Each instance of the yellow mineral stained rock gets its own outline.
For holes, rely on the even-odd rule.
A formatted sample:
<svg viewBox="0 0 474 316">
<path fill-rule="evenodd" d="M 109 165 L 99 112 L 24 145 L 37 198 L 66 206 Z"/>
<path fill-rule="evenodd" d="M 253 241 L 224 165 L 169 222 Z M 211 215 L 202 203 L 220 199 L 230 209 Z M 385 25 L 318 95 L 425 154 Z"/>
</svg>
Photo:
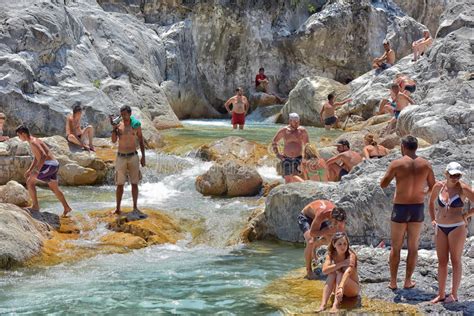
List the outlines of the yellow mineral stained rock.
<svg viewBox="0 0 474 316">
<path fill-rule="evenodd" d="M 285 313 L 294 315 L 309 314 L 314 314 L 319 307 L 324 285 L 324 281 L 313 281 L 304 279 L 305 269 L 303 268 L 289 273 L 289 274 L 270 283 L 265 289 L 261 299 L 264 303 L 272 306 L 281 310 Z M 379 300 L 371 300 L 364 298 L 358 298 L 350 299 L 344 298 L 341 307 L 341 312 L 345 310 L 359 314 L 375 312 L 379 314 L 397 314 L 414 315 L 419 313 L 417 308 L 413 306 L 404 304 L 397 304 Z M 329 302 L 327 307 L 330 308 Z"/>
<path fill-rule="evenodd" d="M 111 232 L 104 236 L 100 239 L 103 244 L 108 245 L 120 247 L 124 247 L 130 249 L 138 249 L 143 248 L 147 246 L 147 242 L 143 238 L 126 233 L 118 232 Z"/>
</svg>

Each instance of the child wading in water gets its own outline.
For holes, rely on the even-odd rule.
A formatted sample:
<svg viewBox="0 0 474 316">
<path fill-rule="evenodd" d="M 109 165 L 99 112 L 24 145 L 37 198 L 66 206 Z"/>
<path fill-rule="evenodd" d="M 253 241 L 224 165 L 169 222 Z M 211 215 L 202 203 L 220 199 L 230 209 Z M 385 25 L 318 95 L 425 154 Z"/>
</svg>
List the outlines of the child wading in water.
<svg viewBox="0 0 474 316">
<path fill-rule="evenodd" d="M 343 232 L 337 232 L 333 237 L 328 248 L 328 253 L 322 268 L 322 272 L 328 276 L 323 290 L 323 294 L 320 308 L 318 312 L 325 310 L 328 301 L 332 292 L 335 294 L 334 303 L 331 312 L 337 312 L 339 304 L 342 302 L 343 296 L 350 297 L 355 297 L 359 295 L 360 289 L 357 270 L 357 257 L 353 250 L 350 249 L 349 241 L 347 235 Z"/>
<path fill-rule="evenodd" d="M 312 145 L 308 143 L 304 148 L 304 159 L 302 163 L 302 173 L 305 180 L 311 180 L 315 181 L 328 182 L 328 175 L 327 166 L 325 160 L 321 158 L 316 148 Z"/>
</svg>

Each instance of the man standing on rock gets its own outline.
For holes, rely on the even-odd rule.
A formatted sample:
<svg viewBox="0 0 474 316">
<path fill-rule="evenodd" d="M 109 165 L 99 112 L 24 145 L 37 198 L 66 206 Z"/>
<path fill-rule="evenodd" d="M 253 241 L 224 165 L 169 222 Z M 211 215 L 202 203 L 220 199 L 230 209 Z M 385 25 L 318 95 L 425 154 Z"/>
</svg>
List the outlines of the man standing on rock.
<svg viewBox="0 0 474 316">
<path fill-rule="evenodd" d="M 337 116 L 335 114 L 335 110 L 339 107 L 343 105 L 352 101 L 352 99 L 347 99 L 341 102 L 335 102 L 335 95 L 331 93 L 331 94 L 328 95 L 328 102 L 326 102 L 323 106 L 321 110 L 320 115 L 321 122 L 323 122 L 326 130 L 330 130 L 332 126 L 337 126 L 338 120 Z"/>
<path fill-rule="evenodd" d="M 427 185 L 430 192 L 435 183 L 435 179 L 433 171 L 429 162 L 423 158 L 417 156 L 416 152 L 418 145 L 416 137 L 408 135 L 402 139 L 401 150 L 403 157 L 391 162 L 386 173 L 382 179 L 380 184 L 382 188 L 386 188 L 395 177 L 396 181 L 396 190 L 394 198 L 394 204 L 391 219 L 391 249 L 389 262 L 390 266 L 390 281 L 389 288 L 393 290 L 397 289 L 397 280 L 398 268 L 400 260 L 400 254 L 405 234 L 407 235 L 407 244 L 408 250 L 404 288 L 406 289 L 413 288 L 415 285 L 411 278 L 416 265 L 420 235 L 424 219 L 424 202 Z"/>
<path fill-rule="evenodd" d="M 116 192 L 116 208 L 113 214 L 121 215 L 121 202 L 124 189 L 124 185 L 128 177 L 132 189 L 133 211 L 127 214 L 127 218 L 130 220 L 146 218 L 146 215 L 140 211 L 137 206 L 138 194 L 138 184 L 141 177 L 139 166 L 145 167 L 145 149 L 141 126 L 139 121 L 131 117 L 132 109 L 128 106 L 123 106 L 120 110 L 122 121 L 115 125 L 112 119 L 113 130 L 111 138 L 113 143 L 118 142 L 118 149 L 115 167 L 115 179 L 117 187 Z M 136 148 L 136 143 L 137 139 L 139 143 L 141 154 L 140 161 L 138 155 Z"/>
<path fill-rule="evenodd" d="M 300 229 L 303 233 L 305 239 L 306 245 L 304 253 L 307 274 L 304 278 L 311 279 L 315 279 L 316 277 L 312 269 L 312 259 L 317 260 L 315 250 L 322 245 L 326 245 L 331 241 L 332 235 L 339 231 L 344 231 L 345 225 L 346 214 L 343 209 L 338 207 L 332 202 L 328 200 L 315 200 L 304 207 L 302 211 L 297 218 Z"/>
<path fill-rule="evenodd" d="M 352 169 L 355 165 L 359 164 L 362 160 L 362 156 L 358 153 L 350 149 L 350 143 L 345 139 L 340 139 L 335 145 L 339 154 L 327 160 L 326 164 L 327 164 L 329 171 L 329 181 L 340 181 L 342 177 L 348 174 Z"/>
<path fill-rule="evenodd" d="M 73 106 L 73 114 L 68 116 L 66 119 L 66 136 L 67 140 L 71 143 L 79 146 L 87 150 L 95 151 L 93 145 L 93 126 L 89 125 L 83 129 L 81 126 L 82 108 L 79 102 L 76 102 Z M 88 147 L 85 143 L 85 138 L 87 138 L 89 144 Z"/>
<path fill-rule="evenodd" d="M 61 203 L 63 207 L 63 216 L 67 216 L 72 210 L 68 204 L 61 190 L 59 189 L 57 175 L 59 168 L 59 162 L 54 157 L 47 145 L 41 140 L 31 135 L 28 128 L 22 124 L 16 129 L 16 133 L 20 140 L 28 142 L 29 145 L 34 158 L 30 166 L 25 173 L 26 185 L 33 203 L 31 207 L 27 209 L 34 218 L 38 214 L 40 209 L 37 197 L 36 184 L 38 180 L 47 183 L 50 188 Z"/>
<path fill-rule="evenodd" d="M 375 70 L 376 75 L 380 74 L 382 71 L 387 69 L 393 66 L 395 62 L 395 53 L 393 49 L 391 49 L 390 44 L 386 39 L 383 43 L 384 50 L 384 54 L 383 55 L 379 57 L 374 59 L 373 63 L 373 67 L 376 71 Z"/>
<path fill-rule="evenodd" d="M 309 142 L 309 137 L 305 128 L 300 126 L 300 119 L 298 113 L 289 113 L 289 125 L 280 129 L 272 140 L 272 148 L 277 158 L 281 160 L 282 170 L 284 178 L 286 183 L 295 182 L 300 182 L 299 177 L 294 177 L 301 173 L 300 167 L 302 160 L 303 147 Z M 284 142 L 283 154 L 279 154 L 278 143 L 282 138 Z"/>
<path fill-rule="evenodd" d="M 237 125 L 240 129 L 244 129 L 245 121 L 245 117 L 249 109 L 249 103 L 247 99 L 243 94 L 243 89 L 239 87 L 235 89 L 236 95 L 230 98 L 224 105 L 228 113 L 230 113 L 232 116 L 231 122 L 233 126 L 233 129 L 237 129 Z M 229 108 L 232 103 L 232 110 Z"/>
</svg>

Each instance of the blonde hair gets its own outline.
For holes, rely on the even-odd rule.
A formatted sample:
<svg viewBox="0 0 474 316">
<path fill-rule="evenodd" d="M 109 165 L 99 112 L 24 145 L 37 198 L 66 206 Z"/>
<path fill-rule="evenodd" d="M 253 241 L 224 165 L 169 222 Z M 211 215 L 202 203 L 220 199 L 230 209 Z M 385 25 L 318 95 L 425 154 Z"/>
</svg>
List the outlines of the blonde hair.
<svg viewBox="0 0 474 316">
<path fill-rule="evenodd" d="M 318 151 L 315 146 L 309 143 L 307 143 L 304 148 L 304 159 L 308 159 L 307 160 L 315 158 L 320 159 L 320 156 Z"/>
<path fill-rule="evenodd" d="M 368 144 L 373 146 L 377 146 L 377 142 L 375 140 L 375 136 L 371 133 L 369 133 L 365 135 L 364 139 Z"/>
</svg>

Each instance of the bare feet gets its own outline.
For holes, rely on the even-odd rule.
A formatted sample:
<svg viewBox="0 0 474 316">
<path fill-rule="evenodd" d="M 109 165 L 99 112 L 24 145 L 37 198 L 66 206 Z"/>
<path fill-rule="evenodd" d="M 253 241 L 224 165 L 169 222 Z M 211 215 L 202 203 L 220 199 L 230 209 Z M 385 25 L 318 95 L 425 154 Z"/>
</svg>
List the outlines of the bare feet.
<svg viewBox="0 0 474 316">
<path fill-rule="evenodd" d="M 320 308 L 315 312 L 318 313 L 324 311 L 326 307 L 324 306 L 326 305 L 321 305 Z"/>
<path fill-rule="evenodd" d="M 35 213 L 40 211 L 40 209 L 38 208 L 31 207 L 28 207 L 24 208 L 25 210 L 31 214 L 31 213 Z"/>
<path fill-rule="evenodd" d="M 119 210 L 115 209 L 114 211 L 110 212 L 110 215 L 114 216 L 118 216 L 122 215 L 122 212 Z"/>
<path fill-rule="evenodd" d="M 316 280 L 317 278 L 316 274 L 315 273 L 311 271 L 312 272 L 308 272 L 304 278 L 308 280 Z"/>
<path fill-rule="evenodd" d="M 416 286 L 416 282 L 410 280 L 408 282 L 406 281 L 405 280 L 404 289 L 411 289 L 415 287 Z"/>
<path fill-rule="evenodd" d="M 339 311 L 338 307 L 337 306 L 333 306 L 330 310 L 330 313 L 338 313 Z"/>
<path fill-rule="evenodd" d="M 446 298 L 447 297 L 443 296 L 438 295 L 438 296 L 431 300 L 430 302 L 431 304 L 435 304 L 440 302 L 444 302 Z"/>
<path fill-rule="evenodd" d="M 445 300 L 445 302 L 446 304 L 455 302 L 459 302 L 458 301 L 457 297 L 454 297 L 451 293 Z"/>
<path fill-rule="evenodd" d="M 66 209 L 63 211 L 62 217 L 68 217 L 68 214 L 73 210 L 70 208 Z"/>
<path fill-rule="evenodd" d="M 393 290 L 397 290 L 398 287 L 396 281 L 394 282 L 391 281 L 387 286 L 390 290 L 395 291 Z"/>
</svg>

